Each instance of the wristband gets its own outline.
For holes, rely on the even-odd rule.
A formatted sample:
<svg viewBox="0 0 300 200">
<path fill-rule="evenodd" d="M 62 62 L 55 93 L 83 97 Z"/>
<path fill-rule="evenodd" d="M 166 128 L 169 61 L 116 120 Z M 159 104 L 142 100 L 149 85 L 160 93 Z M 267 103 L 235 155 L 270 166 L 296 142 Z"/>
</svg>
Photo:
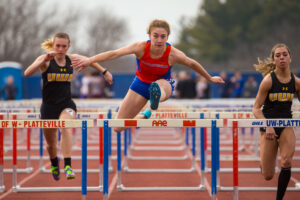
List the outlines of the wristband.
<svg viewBox="0 0 300 200">
<path fill-rule="evenodd" d="M 105 75 L 108 70 L 106 69 L 101 73 L 104 75 Z"/>
</svg>

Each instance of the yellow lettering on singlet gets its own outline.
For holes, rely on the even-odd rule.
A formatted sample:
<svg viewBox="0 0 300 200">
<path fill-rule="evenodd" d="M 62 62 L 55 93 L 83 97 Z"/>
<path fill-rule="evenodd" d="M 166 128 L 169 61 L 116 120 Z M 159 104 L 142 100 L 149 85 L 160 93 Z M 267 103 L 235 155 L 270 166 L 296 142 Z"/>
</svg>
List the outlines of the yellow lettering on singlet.
<svg viewBox="0 0 300 200">
<path fill-rule="evenodd" d="M 55 81 L 56 74 L 54 73 L 49 73 L 47 78 L 48 78 L 49 83 L 50 82 Z"/>
<path fill-rule="evenodd" d="M 71 74 L 65 74 L 65 76 L 64 81 L 68 81 L 68 79 L 70 75 Z"/>
<path fill-rule="evenodd" d="M 272 101 L 276 101 L 277 99 L 277 93 L 270 93 L 269 96 L 269 100 Z"/>
<path fill-rule="evenodd" d="M 69 82 L 71 82 L 73 74 L 70 74 L 68 81 Z"/>
<path fill-rule="evenodd" d="M 59 81 L 64 81 L 65 77 L 65 74 L 60 74 L 60 78 Z"/>
<path fill-rule="evenodd" d="M 294 94 L 292 93 L 290 93 L 290 97 L 289 101 L 291 101 L 292 103 L 294 96 Z"/>
<path fill-rule="evenodd" d="M 60 81 L 60 78 L 61 74 L 56 74 L 56 78 L 55 81 Z"/>
<path fill-rule="evenodd" d="M 284 102 L 291 101 L 292 103 L 294 96 L 294 94 L 292 93 L 270 93 L 269 96 L 269 100 L 272 101 L 277 101 Z"/>
</svg>

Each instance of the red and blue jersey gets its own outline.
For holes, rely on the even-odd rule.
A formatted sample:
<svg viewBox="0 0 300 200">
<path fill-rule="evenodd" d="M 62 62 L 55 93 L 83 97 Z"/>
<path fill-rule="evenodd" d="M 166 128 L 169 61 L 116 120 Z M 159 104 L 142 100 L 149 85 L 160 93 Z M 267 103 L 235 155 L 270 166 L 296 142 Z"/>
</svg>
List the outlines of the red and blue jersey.
<svg viewBox="0 0 300 200">
<path fill-rule="evenodd" d="M 139 60 L 137 57 L 137 65 L 136 76 L 142 81 L 147 83 L 151 83 L 154 82 L 159 79 L 170 79 L 171 77 L 171 72 L 170 74 L 171 68 L 173 66 L 170 66 L 168 60 L 171 49 L 171 46 L 168 42 L 166 49 L 164 53 L 161 58 L 154 59 L 150 57 L 150 50 L 151 42 L 152 41 L 148 40 L 145 49 L 144 54 Z"/>
</svg>

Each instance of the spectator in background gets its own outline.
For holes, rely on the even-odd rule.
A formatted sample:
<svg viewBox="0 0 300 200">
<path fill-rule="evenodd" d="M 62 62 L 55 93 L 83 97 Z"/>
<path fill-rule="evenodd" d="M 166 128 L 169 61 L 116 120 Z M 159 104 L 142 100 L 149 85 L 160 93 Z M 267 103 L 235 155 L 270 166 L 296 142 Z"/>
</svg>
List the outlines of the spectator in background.
<svg viewBox="0 0 300 200">
<path fill-rule="evenodd" d="M 89 96 L 87 97 L 96 98 L 101 98 L 105 97 L 105 82 L 102 76 L 96 71 L 94 73 L 93 71 L 91 78 L 90 76 L 89 89 Z"/>
<path fill-rule="evenodd" d="M 255 80 L 253 76 L 249 76 L 247 81 L 244 86 L 243 93 L 243 97 L 246 98 L 252 98 L 256 97 L 257 89 L 258 86 L 256 81 Z"/>
<path fill-rule="evenodd" d="M 14 79 L 13 76 L 9 76 L 7 79 L 7 83 L 4 85 L 0 91 L 0 94 L 1 96 L 4 91 L 5 95 L 5 99 L 8 100 L 15 100 L 16 98 L 16 97 L 18 90 L 14 83 Z"/>
<path fill-rule="evenodd" d="M 89 86 L 91 79 L 91 74 L 90 70 L 86 69 L 84 73 L 83 77 L 81 81 L 80 96 L 82 98 L 88 98 L 86 97 L 90 96 L 90 86 Z"/>
<path fill-rule="evenodd" d="M 105 81 L 104 93 L 104 97 L 107 98 L 113 98 L 115 94 L 113 90 L 113 84 L 109 84 L 106 82 Z"/>
<path fill-rule="evenodd" d="M 196 97 L 196 84 L 194 80 L 190 78 L 190 72 L 188 71 L 180 71 L 178 75 L 178 82 L 176 90 L 177 90 L 179 98 L 183 99 L 194 98 Z"/>
<path fill-rule="evenodd" d="M 210 88 L 208 82 L 204 77 L 200 76 L 198 76 L 197 79 L 196 88 L 197 98 L 204 99 L 206 99 L 210 97 L 209 91 L 210 93 Z"/>
<path fill-rule="evenodd" d="M 74 98 L 80 98 L 80 88 L 81 84 L 79 79 L 78 77 L 78 73 L 74 72 L 76 73 L 73 73 L 73 76 L 71 82 L 71 97 Z"/>
<path fill-rule="evenodd" d="M 220 73 L 220 77 L 224 80 L 225 83 L 223 85 L 219 85 L 220 91 L 220 97 L 223 98 L 228 98 L 232 96 L 233 90 L 232 84 L 230 80 L 228 79 L 227 74 L 225 71 L 223 71 Z"/>
<path fill-rule="evenodd" d="M 244 79 L 243 81 L 241 73 L 240 71 L 235 71 L 234 75 L 231 79 L 231 81 L 230 79 L 232 86 L 233 84 L 233 92 L 232 97 L 237 98 L 243 97 L 242 96 L 244 83 Z"/>
<path fill-rule="evenodd" d="M 174 88 L 177 88 L 178 82 L 178 77 L 177 72 L 173 71 L 171 74 L 171 77 L 174 81 Z M 178 92 L 177 89 L 175 89 L 172 94 L 171 97 L 175 98 L 179 98 Z"/>
</svg>

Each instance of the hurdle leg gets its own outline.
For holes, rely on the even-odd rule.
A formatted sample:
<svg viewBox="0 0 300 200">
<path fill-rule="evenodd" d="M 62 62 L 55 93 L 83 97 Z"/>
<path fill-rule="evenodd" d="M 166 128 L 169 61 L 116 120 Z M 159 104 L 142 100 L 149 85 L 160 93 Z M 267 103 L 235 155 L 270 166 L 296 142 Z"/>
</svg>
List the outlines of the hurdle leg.
<svg viewBox="0 0 300 200">
<path fill-rule="evenodd" d="M 17 129 L 15 128 L 13 128 L 13 174 L 12 179 L 13 177 L 12 184 L 13 184 L 12 189 L 13 192 L 17 192 L 17 187 L 18 189 L 17 182 Z"/>
<path fill-rule="evenodd" d="M 81 183 L 82 181 L 81 190 L 81 194 L 82 200 L 86 200 L 87 190 L 87 121 L 82 121 L 82 172 Z"/>
<path fill-rule="evenodd" d="M 103 187 L 103 127 L 99 127 L 99 186 L 100 188 Z M 102 119 L 103 117 L 103 115 L 99 115 L 99 119 Z"/>
<path fill-rule="evenodd" d="M 127 130 L 124 130 L 124 145 L 123 143 L 124 147 L 124 172 L 128 171 L 127 158 L 127 145 L 128 147 L 127 142 Z"/>
<path fill-rule="evenodd" d="M 0 192 L 4 192 L 5 191 L 4 178 L 3 174 L 3 170 L 4 158 L 3 160 L 4 154 L 4 132 L 2 128 L 0 130 Z M 0 118 L 0 120 L 3 120 L 3 116 L 1 113 Z"/>
<path fill-rule="evenodd" d="M 43 172 L 45 170 L 43 166 L 43 131 L 41 127 L 40 130 L 40 150 L 39 154 L 40 154 L 39 166 L 40 172 Z"/>
<path fill-rule="evenodd" d="M 192 127 L 192 152 L 193 156 L 192 161 L 192 171 L 195 171 L 196 161 L 195 157 L 196 153 L 196 128 L 194 127 Z"/>
<path fill-rule="evenodd" d="M 189 129 L 187 126 L 185 130 L 186 130 L 185 134 L 186 132 L 185 136 L 187 137 L 185 137 L 186 141 L 186 155 L 188 155 L 189 149 Z"/>
<path fill-rule="evenodd" d="M 31 130 L 29 127 L 27 130 L 27 172 L 29 173 L 33 171 L 33 168 L 31 166 L 31 147 L 30 149 L 31 143 Z"/>
<path fill-rule="evenodd" d="M 104 122 L 104 151 L 103 161 L 104 159 L 103 166 L 103 200 L 108 200 L 108 191 L 109 173 L 109 149 L 108 144 L 109 146 L 109 139 L 108 122 L 106 119 Z"/>
<path fill-rule="evenodd" d="M 232 131 L 233 151 L 233 182 L 234 188 L 234 200 L 238 200 L 238 123 L 237 121 L 233 121 Z"/>
<path fill-rule="evenodd" d="M 205 187 L 205 164 L 206 158 L 205 153 L 205 149 L 204 138 L 205 140 L 204 133 L 204 128 L 200 128 L 200 151 L 201 149 L 200 153 L 201 159 L 200 157 L 201 165 L 201 183 L 200 187 L 203 188 Z"/>
<path fill-rule="evenodd" d="M 121 169 L 121 133 L 119 132 L 117 132 L 117 171 L 118 169 L 117 178 L 118 178 L 117 185 L 117 190 L 120 191 L 121 191 L 122 185 Z"/>
</svg>

